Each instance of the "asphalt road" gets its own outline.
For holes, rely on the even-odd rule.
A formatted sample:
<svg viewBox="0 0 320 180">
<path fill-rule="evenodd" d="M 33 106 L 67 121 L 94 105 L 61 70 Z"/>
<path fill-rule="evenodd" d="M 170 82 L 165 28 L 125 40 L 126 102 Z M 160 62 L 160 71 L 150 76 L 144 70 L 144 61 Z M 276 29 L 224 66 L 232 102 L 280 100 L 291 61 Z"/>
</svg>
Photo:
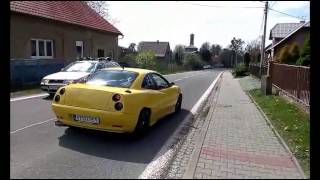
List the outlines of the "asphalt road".
<svg viewBox="0 0 320 180">
<path fill-rule="evenodd" d="M 89 130 L 77 129 L 72 129 L 65 127 L 55 127 L 53 121 L 55 117 L 51 109 L 51 99 L 42 97 L 10 102 L 10 146 L 11 150 L 10 159 L 10 174 L 11 178 L 138 178 L 167 140 L 180 124 L 181 120 L 185 118 L 190 112 L 193 106 L 222 70 L 207 70 L 203 71 L 189 72 L 166 76 L 169 81 L 173 81 L 182 88 L 183 96 L 182 112 L 176 115 L 171 115 L 159 121 L 145 136 L 138 140 L 134 140 L 128 135 L 101 132 Z"/>
</svg>

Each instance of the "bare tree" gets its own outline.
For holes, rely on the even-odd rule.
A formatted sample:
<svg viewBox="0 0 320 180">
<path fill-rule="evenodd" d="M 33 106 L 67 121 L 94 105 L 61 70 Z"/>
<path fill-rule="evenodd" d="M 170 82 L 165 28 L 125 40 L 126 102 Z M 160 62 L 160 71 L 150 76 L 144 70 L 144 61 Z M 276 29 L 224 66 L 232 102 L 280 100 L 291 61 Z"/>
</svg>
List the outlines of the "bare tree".
<svg viewBox="0 0 320 180">
<path fill-rule="evenodd" d="M 210 50 L 212 55 L 214 56 L 219 55 L 222 49 L 220 45 L 218 44 L 212 44 L 211 49 Z"/>
<path fill-rule="evenodd" d="M 235 65 L 237 65 L 237 58 L 238 54 L 242 54 L 243 52 L 243 46 L 244 42 L 241 38 L 237 39 L 234 37 L 231 41 L 231 46 L 230 44 L 231 49 L 235 52 Z"/>
<path fill-rule="evenodd" d="M 182 45 L 176 45 L 174 51 L 174 59 L 176 60 L 177 64 L 181 65 L 183 63 L 184 55 L 185 49 L 184 51 L 185 47 Z"/>
<path fill-rule="evenodd" d="M 209 42 L 204 42 L 206 43 L 203 43 L 200 49 L 200 55 L 202 59 L 203 60 L 207 62 L 210 62 L 211 58 L 211 54 L 209 48 L 210 50 L 210 46 Z"/>
<path fill-rule="evenodd" d="M 260 53 L 261 44 L 260 42 L 257 38 L 256 40 L 251 41 L 247 43 L 245 50 L 248 54 L 249 52 L 250 57 L 253 63 L 254 62 L 258 62 L 261 60 L 259 59 Z"/>
<path fill-rule="evenodd" d="M 109 4 L 105 1 L 82 1 L 85 3 L 93 9 L 100 15 L 112 24 L 114 25 L 115 24 L 119 22 L 119 20 L 112 18 L 109 13 Z"/>
</svg>

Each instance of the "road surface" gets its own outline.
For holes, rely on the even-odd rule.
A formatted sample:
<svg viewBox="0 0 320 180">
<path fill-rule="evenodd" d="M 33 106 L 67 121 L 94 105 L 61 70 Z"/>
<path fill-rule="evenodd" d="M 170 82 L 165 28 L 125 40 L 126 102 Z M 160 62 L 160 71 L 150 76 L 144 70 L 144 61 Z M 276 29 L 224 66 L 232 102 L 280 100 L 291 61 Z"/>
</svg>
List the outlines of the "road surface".
<svg viewBox="0 0 320 180">
<path fill-rule="evenodd" d="M 159 121 L 145 136 L 138 140 L 134 140 L 127 135 L 101 132 L 89 130 L 77 129 L 71 129 L 67 127 L 58 127 L 54 126 L 55 117 L 51 109 L 51 99 L 44 97 L 40 97 L 10 102 L 10 146 L 11 150 L 10 157 L 10 174 L 11 178 L 138 178 L 167 140 L 180 124 L 181 120 L 187 116 L 194 105 L 222 70 L 207 70 L 203 71 L 198 71 L 182 73 L 165 76 L 169 81 L 172 81 L 181 87 L 183 94 L 182 112 L 176 115 L 171 115 Z"/>
</svg>

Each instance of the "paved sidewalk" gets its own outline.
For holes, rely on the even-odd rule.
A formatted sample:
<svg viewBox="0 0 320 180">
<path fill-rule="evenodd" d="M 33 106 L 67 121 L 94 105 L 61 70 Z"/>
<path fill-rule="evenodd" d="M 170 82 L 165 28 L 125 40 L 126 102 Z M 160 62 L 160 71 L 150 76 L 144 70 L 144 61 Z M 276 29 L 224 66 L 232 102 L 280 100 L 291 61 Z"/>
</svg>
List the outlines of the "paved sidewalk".
<svg viewBox="0 0 320 180">
<path fill-rule="evenodd" d="M 211 108 L 206 119 L 198 119 L 184 141 L 170 167 L 166 178 L 303 178 L 290 156 L 278 139 L 254 104 L 241 88 L 238 80 L 233 78 L 230 72 L 225 72 L 216 94 L 210 99 Z"/>
</svg>

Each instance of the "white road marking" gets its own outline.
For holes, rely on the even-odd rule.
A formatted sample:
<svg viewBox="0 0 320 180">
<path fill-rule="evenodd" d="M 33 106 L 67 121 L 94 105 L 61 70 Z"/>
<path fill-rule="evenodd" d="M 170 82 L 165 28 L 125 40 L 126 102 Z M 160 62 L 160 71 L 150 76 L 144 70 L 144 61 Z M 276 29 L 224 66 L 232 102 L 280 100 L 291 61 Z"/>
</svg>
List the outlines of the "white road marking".
<svg viewBox="0 0 320 180">
<path fill-rule="evenodd" d="M 191 109 L 191 113 L 184 119 L 182 121 L 176 130 L 168 139 L 165 143 L 152 161 L 152 162 L 148 164 L 144 171 L 142 173 L 138 178 L 141 179 L 159 179 L 162 172 L 168 164 L 174 153 L 174 149 L 170 148 L 171 145 L 175 143 L 175 139 L 187 122 L 187 120 L 191 118 L 194 114 L 195 115 L 203 101 L 208 98 L 209 95 L 212 90 L 223 72 L 221 72 L 211 84 L 205 92 Z"/>
<path fill-rule="evenodd" d="M 185 79 L 193 77 L 199 75 L 198 73 L 197 75 L 193 75 L 184 77 L 179 79 L 174 80 L 174 82 L 177 82 L 182 80 Z"/>
<path fill-rule="evenodd" d="M 18 132 L 27 128 L 31 128 L 30 127 L 42 124 L 56 119 L 57 118 L 50 118 L 52 119 L 48 119 L 48 120 L 37 123 L 32 124 L 24 127 L 11 132 L 10 133 L 10 134 L 14 134 L 14 133 Z"/>
<path fill-rule="evenodd" d="M 40 93 L 42 94 L 38 94 L 29 96 L 24 96 L 15 98 L 11 98 L 10 101 L 11 102 L 23 100 L 34 98 L 47 96 L 50 94 L 44 93 Z"/>
</svg>

